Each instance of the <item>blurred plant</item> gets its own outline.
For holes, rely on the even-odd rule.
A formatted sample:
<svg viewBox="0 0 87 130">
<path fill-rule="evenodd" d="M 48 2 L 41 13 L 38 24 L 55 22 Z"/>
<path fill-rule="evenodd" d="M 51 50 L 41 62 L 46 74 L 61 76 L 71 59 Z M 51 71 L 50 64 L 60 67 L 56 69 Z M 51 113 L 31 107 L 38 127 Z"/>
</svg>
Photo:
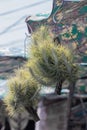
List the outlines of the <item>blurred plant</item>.
<svg viewBox="0 0 87 130">
<path fill-rule="evenodd" d="M 46 26 L 41 26 L 40 28 L 33 33 L 31 37 L 32 37 L 32 42 L 31 40 L 32 43 L 37 45 L 38 43 L 44 41 L 44 40 L 51 41 L 53 40 L 49 34 L 49 28 Z"/>
<path fill-rule="evenodd" d="M 62 84 L 66 79 L 70 81 L 69 82 L 76 80 L 76 79 L 78 75 L 78 68 L 76 64 L 74 62 L 74 58 L 73 54 L 69 48 L 61 45 L 57 45 L 49 38 L 47 41 L 47 37 L 43 39 L 43 38 L 39 40 L 38 41 L 38 37 L 42 37 L 42 35 L 36 35 L 36 33 L 35 32 L 33 39 L 35 36 L 35 40 L 37 36 L 37 44 L 31 44 L 30 55 L 30 59 L 27 65 L 29 68 L 29 70 L 33 77 L 40 83 L 47 86 L 55 86 L 56 84 L 56 93 L 60 94 L 61 90 Z"/>
<path fill-rule="evenodd" d="M 28 69 L 22 68 L 20 68 L 20 69 L 16 71 L 15 76 L 16 77 L 11 78 L 8 82 L 9 91 L 7 95 L 4 100 L 5 103 L 7 107 L 7 109 L 10 115 L 12 115 L 16 112 L 19 113 L 25 110 L 27 110 L 31 115 L 36 122 L 37 120 L 38 122 L 39 118 L 36 112 L 33 107 L 37 105 L 38 99 L 38 88 L 39 90 L 38 84 L 31 76 L 27 70 Z"/>
<path fill-rule="evenodd" d="M 36 48 L 38 48 L 38 44 L 42 42 L 43 41 L 52 42 L 53 40 L 51 36 L 49 34 L 49 28 L 46 26 L 42 26 L 32 34 L 31 39 L 31 44 L 29 44 L 28 50 L 28 54 L 29 56 L 27 57 L 31 57 L 31 46 L 34 47 L 32 45 L 36 46 Z"/>
</svg>

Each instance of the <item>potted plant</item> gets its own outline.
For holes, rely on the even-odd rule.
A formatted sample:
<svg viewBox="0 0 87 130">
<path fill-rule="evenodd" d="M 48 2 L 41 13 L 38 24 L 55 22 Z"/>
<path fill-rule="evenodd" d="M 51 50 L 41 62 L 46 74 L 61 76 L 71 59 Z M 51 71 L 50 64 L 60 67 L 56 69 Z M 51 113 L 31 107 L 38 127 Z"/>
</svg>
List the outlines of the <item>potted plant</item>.
<svg viewBox="0 0 87 130">
<path fill-rule="evenodd" d="M 51 94 L 45 96 L 45 99 L 43 96 L 43 100 L 41 100 L 42 107 L 39 106 L 38 110 L 40 115 L 40 122 L 37 123 L 37 128 L 35 129 L 43 130 L 45 129 L 50 130 L 56 128 L 54 129 L 62 130 L 66 130 L 68 126 L 67 127 L 68 118 L 66 118 L 70 116 L 70 110 L 72 99 L 73 94 L 76 80 L 77 80 L 78 74 L 78 67 L 76 63 L 75 65 L 74 55 L 68 47 L 69 46 L 64 46 L 53 43 L 55 42 L 48 36 L 49 34 L 48 32 L 47 35 L 43 35 L 45 36 L 44 39 L 42 34 L 44 34 L 46 29 L 46 27 L 42 27 L 33 34 L 32 35 L 32 42 L 29 51 L 30 58 L 26 65 L 29 69 L 29 71 L 34 79 L 40 84 L 43 86 L 51 87 L 55 88 L 55 92 L 53 95 Z M 61 95 L 61 91 L 63 83 L 68 79 L 69 85 L 68 89 L 70 90 L 69 94 L 69 98 L 68 96 Z M 54 122 L 53 121 L 54 118 L 55 120 L 54 126 L 49 123 L 50 121 Z M 51 104 L 50 107 L 46 104 Z M 43 33 L 41 33 L 41 31 L 43 28 Z M 60 120 L 59 121 L 59 116 L 62 119 Z M 41 108 L 43 107 L 44 109 Z M 44 124 L 46 125 L 41 125 Z M 68 101 L 67 99 L 68 97 Z M 43 116 L 45 115 L 45 117 Z M 48 123 L 46 123 L 47 121 Z M 44 112 L 44 115 L 43 114 Z"/>
</svg>

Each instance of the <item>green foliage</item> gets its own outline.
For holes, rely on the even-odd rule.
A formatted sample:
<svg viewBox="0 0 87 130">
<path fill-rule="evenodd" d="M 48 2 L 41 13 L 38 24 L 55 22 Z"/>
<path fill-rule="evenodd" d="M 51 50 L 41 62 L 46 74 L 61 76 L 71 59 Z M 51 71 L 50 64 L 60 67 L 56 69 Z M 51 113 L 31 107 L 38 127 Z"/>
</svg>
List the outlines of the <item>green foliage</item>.
<svg viewBox="0 0 87 130">
<path fill-rule="evenodd" d="M 32 34 L 32 36 L 31 36 L 31 46 L 29 46 L 29 57 L 31 57 L 31 53 L 34 53 L 32 52 L 33 51 L 33 45 L 34 45 L 34 48 L 36 47 L 37 49 L 40 43 L 44 44 L 44 41 L 48 43 L 49 42 L 49 43 L 53 41 L 53 39 L 51 38 L 51 36 L 49 35 L 49 30 L 48 27 L 45 26 L 41 26 L 38 30 L 36 30 L 37 31 Z M 35 49 L 34 49 L 35 52 Z M 43 42 L 43 43 L 42 42 Z M 36 55 L 36 54 L 35 54 Z"/>
<path fill-rule="evenodd" d="M 72 53 L 70 49 L 67 47 L 60 45 L 56 46 L 58 45 L 56 45 L 52 43 L 54 42 L 45 40 L 38 44 L 38 46 L 37 48 L 35 44 L 32 44 L 31 47 L 31 58 L 28 63 L 27 66 L 28 66 L 31 73 L 34 78 L 39 82 L 44 85 L 52 85 L 56 84 L 59 80 L 64 80 L 68 79 L 69 81 L 74 80 L 76 80 L 77 76 L 78 68 L 75 64 L 74 62 L 74 58 Z"/>
<path fill-rule="evenodd" d="M 40 83 L 41 85 L 50 86 L 57 86 L 55 85 L 59 82 L 61 82 L 61 85 L 64 80 L 68 80 L 71 82 L 75 81 L 77 79 L 78 75 L 78 67 L 74 62 L 74 58 L 73 54 L 69 48 L 61 45 L 55 45 L 53 41 L 49 34 L 49 31 L 47 27 L 42 26 L 40 29 L 35 32 L 32 36 L 32 43 L 30 47 L 30 58 L 26 65 L 22 68 L 19 69 L 15 71 L 15 76 L 11 78 L 8 82 L 9 91 L 7 96 L 5 97 L 4 101 L 7 107 L 7 109 L 10 115 L 14 114 L 14 112 L 18 112 L 22 111 L 27 108 L 28 109 L 30 110 L 29 106 L 32 107 L 32 106 L 36 106 L 38 101 L 38 91 L 40 87 Z"/>
<path fill-rule="evenodd" d="M 37 31 L 36 29 L 36 33 L 35 31 L 31 37 L 32 37 L 32 42 L 37 45 L 40 41 L 41 42 L 45 40 L 52 40 L 49 34 L 49 28 L 46 26 L 41 26 Z"/>
<path fill-rule="evenodd" d="M 29 73 L 30 72 L 26 69 L 22 68 L 18 70 L 17 70 L 15 74 L 15 77 L 11 78 L 8 82 L 9 91 L 7 95 L 4 100 L 5 103 L 7 107 L 7 109 L 10 115 L 13 115 L 15 111 L 16 112 L 19 112 L 24 110 L 27 105 L 27 107 L 30 106 L 34 106 L 36 105 L 38 100 L 37 99 L 38 95 L 37 93 L 38 87 L 39 89 L 37 82 L 33 79 Z M 35 95 L 36 93 L 37 95 Z M 37 97 L 34 97 L 35 96 Z"/>
</svg>

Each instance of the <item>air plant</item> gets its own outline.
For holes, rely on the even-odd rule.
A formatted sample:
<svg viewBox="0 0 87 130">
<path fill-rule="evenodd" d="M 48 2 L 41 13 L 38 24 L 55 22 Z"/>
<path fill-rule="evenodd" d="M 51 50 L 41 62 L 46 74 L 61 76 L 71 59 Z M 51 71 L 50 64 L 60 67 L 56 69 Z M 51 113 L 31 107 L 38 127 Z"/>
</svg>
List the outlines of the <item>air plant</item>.
<svg viewBox="0 0 87 130">
<path fill-rule="evenodd" d="M 28 51 L 28 57 L 31 57 L 31 47 L 34 47 L 32 45 L 36 46 L 37 49 L 40 42 L 41 43 L 43 41 L 52 42 L 53 40 L 53 38 L 49 35 L 50 31 L 49 33 L 49 28 L 46 26 L 42 26 L 34 32 L 31 37 L 31 44 L 29 44 Z"/>
<path fill-rule="evenodd" d="M 32 41 L 34 45 L 35 43 L 36 45 L 40 42 L 45 40 L 49 41 L 48 40 L 52 41 L 53 40 L 49 34 L 50 32 L 49 33 L 49 28 L 46 26 L 41 26 L 40 28 L 33 33 L 31 37 L 32 39 L 31 43 Z"/>
<path fill-rule="evenodd" d="M 36 122 L 37 120 L 38 122 L 39 118 L 34 108 L 32 107 L 35 107 L 37 105 L 38 99 L 38 90 L 39 88 L 37 82 L 33 79 L 32 78 L 27 70 L 23 68 L 22 68 L 18 70 L 17 70 L 15 74 L 15 77 L 11 78 L 8 82 L 9 91 L 7 95 L 4 100 L 5 104 L 6 104 L 7 108 L 8 111 L 11 116 L 14 115 L 15 112 L 19 113 L 25 110 L 27 110 L 30 115 L 31 113 L 31 115 Z"/>
<path fill-rule="evenodd" d="M 65 46 L 60 45 L 56 45 L 51 41 L 44 40 L 37 44 L 39 45 L 37 46 L 34 44 L 31 45 L 31 52 L 30 50 L 31 57 L 27 65 L 29 68 L 29 70 L 32 75 L 37 81 L 43 85 L 48 86 L 56 86 L 56 88 L 55 90 L 57 94 L 59 94 L 61 93 L 62 83 L 66 80 L 70 80 L 68 81 L 75 80 L 76 80 L 78 73 L 78 68 L 74 62 L 74 58 L 73 54 L 69 48 Z"/>
</svg>

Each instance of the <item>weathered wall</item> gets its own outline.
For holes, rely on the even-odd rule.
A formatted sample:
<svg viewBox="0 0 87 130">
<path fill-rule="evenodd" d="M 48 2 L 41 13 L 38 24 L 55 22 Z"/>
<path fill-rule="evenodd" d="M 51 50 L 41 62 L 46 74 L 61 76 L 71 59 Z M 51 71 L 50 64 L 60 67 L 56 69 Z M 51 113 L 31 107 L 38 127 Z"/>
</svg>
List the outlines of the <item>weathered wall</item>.
<svg viewBox="0 0 87 130">
<path fill-rule="evenodd" d="M 61 0 L 53 0 L 53 7 L 51 15 L 46 19 L 40 20 L 38 22 L 37 18 L 36 20 L 34 20 L 29 16 L 30 17 L 26 18 L 26 22 L 28 27 L 29 33 L 31 33 L 41 26 L 41 25 L 45 25 L 49 26 L 51 34 L 54 37 L 59 36 L 60 39 L 62 44 L 68 44 L 71 49 L 75 49 L 77 54 L 86 54 L 87 52 L 87 0 L 83 0 L 78 2 L 73 2 Z M 83 62 L 87 62 L 87 55 L 86 55 L 81 58 L 81 59 Z"/>
</svg>

